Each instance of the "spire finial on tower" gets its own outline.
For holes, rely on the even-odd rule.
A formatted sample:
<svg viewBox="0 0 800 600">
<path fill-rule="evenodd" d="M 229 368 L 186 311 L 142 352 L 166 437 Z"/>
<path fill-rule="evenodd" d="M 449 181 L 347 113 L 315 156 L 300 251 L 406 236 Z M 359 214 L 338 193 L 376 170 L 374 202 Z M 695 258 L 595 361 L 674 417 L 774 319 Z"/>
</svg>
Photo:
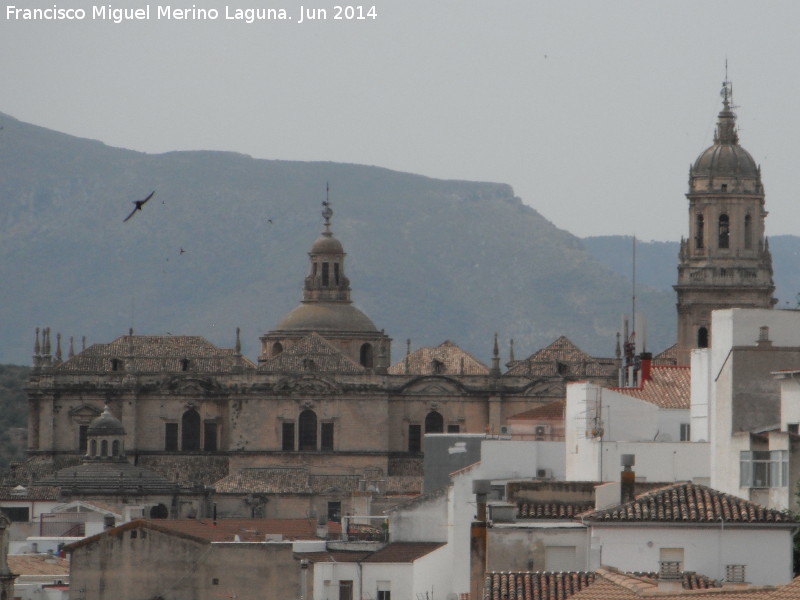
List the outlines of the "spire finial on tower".
<svg viewBox="0 0 800 600">
<path fill-rule="evenodd" d="M 61 332 L 57 332 L 56 338 L 57 340 L 55 357 L 57 362 L 62 362 L 61 336 Z"/>
<path fill-rule="evenodd" d="M 326 199 L 322 203 L 323 206 L 322 215 L 325 220 L 325 229 L 324 234 L 330 235 L 330 220 L 333 214 L 333 211 L 330 206 L 329 194 L 330 188 L 329 183 L 326 182 Z"/>
<path fill-rule="evenodd" d="M 40 329 L 38 326 L 36 329 L 36 336 L 34 350 L 34 355 L 38 356 L 41 353 L 41 349 L 39 339 L 39 335 Z"/>
<path fill-rule="evenodd" d="M 73 336 L 70 336 L 69 341 L 68 358 L 73 358 L 75 354 L 74 349 L 74 341 Z"/>
<path fill-rule="evenodd" d="M 493 354 L 492 361 L 492 366 L 490 370 L 490 375 L 493 377 L 500 377 L 500 360 L 499 356 L 498 335 L 496 332 L 494 336 Z"/>
<path fill-rule="evenodd" d="M 514 361 L 515 363 L 514 348 L 514 341 L 512 337 L 510 340 L 509 361 L 513 363 Z"/>
<path fill-rule="evenodd" d="M 236 337 L 235 348 L 236 354 L 240 355 L 241 353 L 240 331 L 240 327 L 236 327 Z"/>
</svg>

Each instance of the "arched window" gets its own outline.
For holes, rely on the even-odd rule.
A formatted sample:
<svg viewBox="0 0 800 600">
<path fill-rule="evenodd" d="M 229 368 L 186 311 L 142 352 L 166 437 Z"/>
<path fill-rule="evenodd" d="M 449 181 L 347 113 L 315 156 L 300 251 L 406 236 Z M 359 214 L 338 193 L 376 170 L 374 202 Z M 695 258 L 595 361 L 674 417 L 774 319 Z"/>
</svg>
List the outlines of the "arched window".
<svg viewBox="0 0 800 600">
<path fill-rule="evenodd" d="M 709 343 L 708 336 L 708 329 L 705 327 L 701 327 L 698 329 L 697 340 L 697 346 L 700 348 L 708 348 Z"/>
<path fill-rule="evenodd" d="M 299 414 L 298 425 L 298 442 L 300 451 L 313 451 L 317 449 L 317 417 L 313 410 L 305 410 Z"/>
<path fill-rule="evenodd" d="M 90 450 L 89 454 L 91 455 L 89 456 L 97 456 L 97 441 L 93 439 L 92 441 L 91 439 L 89 446 Z"/>
<path fill-rule="evenodd" d="M 276 356 L 280 354 L 283 350 L 283 345 L 279 342 L 275 342 L 272 347 L 272 356 Z"/>
<path fill-rule="evenodd" d="M 444 421 L 442 416 L 439 412 L 435 411 L 431 411 L 426 417 L 425 422 L 425 433 L 443 433 L 444 429 Z"/>
<path fill-rule="evenodd" d="M 155 519 L 166 519 L 169 513 L 167 507 L 163 504 L 159 504 L 152 507 L 150 511 L 150 518 Z"/>
<path fill-rule="evenodd" d="M 106 440 L 102 440 L 100 446 L 100 453 L 102 457 L 104 457 L 108 456 L 108 441 Z"/>
<path fill-rule="evenodd" d="M 746 249 L 752 249 L 752 218 L 749 214 L 745 216 L 744 225 L 744 245 Z"/>
<path fill-rule="evenodd" d="M 112 456 L 116 457 L 120 455 L 120 444 L 119 440 L 114 440 L 112 443 Z"/>
<path fill-rule="evenodd" d="M 334 263 L 334 285 L 338 285 L 340 281 L 340 267 L 339 263 Z"/>
<path fill-rule="evenodd" d="M 181 449 L 184 451 L 196 451 L 200 450 L 200 433 L 201 421 L 199 413 L 195 409 L 190 409 L 183 414 L 181 422 L 182 432 L 182 442 Z"/>
<path fill-rule="evenodd" d="M 329 284 L 329 263 L 325 261 L 322 265 L 322 286 L 327 287 Z"/>
<path fill-rule="evenodd" d="M 729 218 L 727 214 L 722 214 L 719 218 L 718 235 L 718 248 L 725 249 L 729 248 L 730 229 L 729 228 Z"/>
<path fill-rule="evenodd" d="M 695 240 L 695 245 L 698 250 L 704 248 L 704 218 L 702 214 L 696 214 Z"/>
<path fill-rule="evenodd" d="M 373 349 L 371 344 L 366 343 L 361 346 L 360 351 L 360 364 L 366 368 L 373 369 Z"/>
<path fill-rule="evenodd" d="M 188 358 L 184 358 L 180 360 L 181 364 L 181 370 L 185 372 L 189 370 L 189 366 L 190 362 Z"/>
</svg>

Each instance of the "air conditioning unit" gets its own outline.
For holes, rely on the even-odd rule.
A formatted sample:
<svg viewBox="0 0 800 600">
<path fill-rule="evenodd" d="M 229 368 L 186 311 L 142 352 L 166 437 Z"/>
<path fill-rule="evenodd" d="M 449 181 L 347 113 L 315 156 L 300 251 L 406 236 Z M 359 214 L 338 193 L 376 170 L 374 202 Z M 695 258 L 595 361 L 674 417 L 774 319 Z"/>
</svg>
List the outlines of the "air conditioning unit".
<svg viewBox="0 0 800 600">
<path fill-rule="evenodd" d="M 503 435 L 508 435 L 509 433 L 509 427 L 507 426 L 501 426 L 500 429 L 500 434 Z"/>
<path fill-rule="evenodd" d="M 552 469 L 548 468 L 538 468 L 536 471 L 536 479 L 548 479 L 552 478 Z"/>
</svg>

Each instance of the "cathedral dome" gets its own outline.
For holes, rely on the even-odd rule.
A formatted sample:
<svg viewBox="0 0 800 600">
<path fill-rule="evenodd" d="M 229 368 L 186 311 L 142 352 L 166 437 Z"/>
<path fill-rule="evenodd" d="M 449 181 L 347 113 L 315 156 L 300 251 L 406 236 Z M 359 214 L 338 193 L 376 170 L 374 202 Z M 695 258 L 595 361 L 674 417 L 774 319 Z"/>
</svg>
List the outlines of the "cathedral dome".
<svg viewBox="0 0 800 600">
<path fill-rule="evenodd" d="M 344 250 L 341 242 L 337 239 L 329 232 L 325 232 L 316 239 L 311 248 L 310 254 L 344 254 Z"/>
<path fill-rule="evenodd" d="M 714 144 L 705 150 L 696 160 L 691 169 L 691 177 L 708 178 L 724 177 L 737 178 L 760 178 L 759 168 L 752 156 L 745 149 L 740 146 L 736 124 L 736 115 L 731 108 L 731 88 L 729 83 L 725 82 L 722 92 L 723 100 L 723 108 L 719 113 L 717 126 L 714 137 Z"/>
<path fill-rule="evenodd" d="M 378 331 L 371 319 L 359 309 L 349 303 L 325 302 L 304 302 L 287 314 L 276 327 L 276 331 L 317 332 L 323 334 L 327 332 L 362 332 L 377 333 Z"/>
<path fill-rule="evenodd" d="M 711 177 L 721 176 L 738 177 L 758 177 L 758 167 L 755 161 L 749 153 L 737 143 L 725 143 L 717 142 L 702 153 L 695 162 L 692 169 L 692 175 Z"/>
<path fill-rule="evenodd" d="M 102 414 L 93 420 L 90 424 L 87 430 L 87 435 L 124 435 L 125 432 L 121 422 L 115 417 L 111 413 L 107 405 Z"/>
</svg>

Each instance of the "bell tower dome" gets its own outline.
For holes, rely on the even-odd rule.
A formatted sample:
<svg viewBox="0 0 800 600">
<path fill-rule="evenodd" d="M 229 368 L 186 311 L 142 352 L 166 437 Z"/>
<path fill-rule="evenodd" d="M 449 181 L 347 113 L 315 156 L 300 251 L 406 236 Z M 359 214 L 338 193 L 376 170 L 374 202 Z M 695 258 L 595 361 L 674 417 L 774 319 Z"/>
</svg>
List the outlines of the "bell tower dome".
<svg viewBox="0 0 800 600">
<path fill-rule="evenodd" d="M 732 84 L 726 80 L 722 88 L 723 108 L 719 114 L 713 145 L 700 154 L 689 170 L 689 238 L 681 240 L 677 281 L 678 345 L 681 352 L 681 362 L 688 363 L 690 349 L 711 345 L 711 310 L 726 308 L 772 308 L 776 302 L 773 296 L 772 263 L 765 232 L 765 197 L 760 168 L 749 153 L 740 146 L 732 102 Z"/>
</svg>

